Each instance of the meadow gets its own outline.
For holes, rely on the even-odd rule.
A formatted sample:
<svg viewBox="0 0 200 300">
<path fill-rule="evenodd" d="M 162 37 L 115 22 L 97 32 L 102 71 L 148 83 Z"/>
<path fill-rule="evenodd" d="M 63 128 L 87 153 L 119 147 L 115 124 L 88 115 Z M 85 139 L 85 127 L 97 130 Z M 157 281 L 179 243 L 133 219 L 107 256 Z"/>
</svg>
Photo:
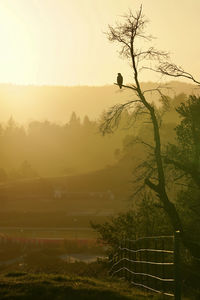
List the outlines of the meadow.
<svg viewBox="0 0 200 300">
<path fill-rule="evenodd" d="M 34 274 L 22 272 L 12 272 L 10 273 L 0 275 L 0 296 L 2 300 L 8 299 L 17 300 L 24 300 L 26 299 L 31 300 L 35 299 L 44 300 L 50 299 L 61 300 L 67 299 L 74 300 L 102 300 L 102 298 L 106 300 L 145 300 L 149 299 L 156 300 L 163 299 L 159 296 L 154 296 L 150 294 L 146 294 L 136 289 L 131 288 L 131 286 L 123 281 L 109 279 L 111 278 L 95 279 L 94 278 L 55 274 Z"/>
</svg>

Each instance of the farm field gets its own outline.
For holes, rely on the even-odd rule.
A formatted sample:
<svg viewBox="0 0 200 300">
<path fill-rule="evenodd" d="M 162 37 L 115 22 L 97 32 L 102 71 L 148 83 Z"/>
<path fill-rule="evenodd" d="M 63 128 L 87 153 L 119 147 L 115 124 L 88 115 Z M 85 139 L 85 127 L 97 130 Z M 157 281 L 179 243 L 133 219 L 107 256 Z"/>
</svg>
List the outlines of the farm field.
<svg viewBox="0 0 200 300">
<path fill-rule="evenodd" d="M 40 227 L 42 228 L 32 227 L 0 227 L 0 232 L 2 236 L 6 236 L 12 238 L 17 238 L 38 239 L 42 239 L 40 238 L 47 239 L 53 239 L 51 240 L 58 239 L 95 239 L 97 238 L 97 234 L 89 227 L 76 227 L 50 228 Z"/>
<path fill-rule="evenodd" d="M 52 228 L 86 228 L 90 227 L 90 221 L 99 223 L 103 223 L 111 214 L 105 215 L 98 215 L 85 213 L 85 215 L 81 214 L 75 213 L 71 215 L 67 214 L 64 212 L 59 212 L 55 211 L 50 213 L 40 212 L 0 212 L 0 227 L 2 230 L 7 228 L 7 229 L 16 227 L 17 228 L 47 228 L 45 229 Z"/>
</svg>

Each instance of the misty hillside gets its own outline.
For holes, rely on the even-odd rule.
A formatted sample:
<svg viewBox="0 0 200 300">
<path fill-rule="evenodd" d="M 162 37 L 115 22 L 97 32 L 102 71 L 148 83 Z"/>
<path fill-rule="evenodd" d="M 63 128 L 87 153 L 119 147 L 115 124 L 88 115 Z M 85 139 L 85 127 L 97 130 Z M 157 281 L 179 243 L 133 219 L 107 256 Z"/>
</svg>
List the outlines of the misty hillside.
<svg viewBox="0 0 200 300">
<path fill-rule="evenodd" d="M 72 176 L 67 176 L 52 178 L 37 178 L 33 179 L 7 182 L 7 184 L 0 184 L 0 194 L 1 198 L 0 202 L 1 206 L 1 211 L 30 211 L 57 212 L 57 211 L 70 213 L 74 212 L 79 213 L 85 212 L 94 214 L 98 211 L 113 211 L 126 208 L 130 205 L 128 198 L 133 191 L 131 171 L 127 166 L 114 166 L 98 171 L 80 175 Z"/>
<path fill-rule="evenodd" d="M 34 120 L 38 120 L 42 121 L 46 119 L 53 122 L 68 122 L 69 119 L 73 111 L 82 118 L 87 115 L 92 119 L 98 119 L 102 111 L 117 103 L 129 100 L 131 100 L 131 92 L 123 90 L 124 91 L 119 90 L 117 86 L 101 86 L 97 87 L 81 86 L 68 87 L 60 86 L 20 86 L 8 84 L 0 84 L 0 121 L 5 122 L 12 116 L 16 121 L 22 123 Z M 171 89 L 163 89 L 163 92 L 172 97 L 180 93 L 190 94 L 196 92 L 195 86 L 191 84 L 187 84 L 182 82 L 170 82 L 165 85 Z M 148 82 L 142 84 L 144 90 L 149 89 L 156 88 L 158 84 L 156 83 Z M 149 93 L 148 96 L 150 100 L 158 100 L 159 96 L 154 93 Z"/>
</svg>

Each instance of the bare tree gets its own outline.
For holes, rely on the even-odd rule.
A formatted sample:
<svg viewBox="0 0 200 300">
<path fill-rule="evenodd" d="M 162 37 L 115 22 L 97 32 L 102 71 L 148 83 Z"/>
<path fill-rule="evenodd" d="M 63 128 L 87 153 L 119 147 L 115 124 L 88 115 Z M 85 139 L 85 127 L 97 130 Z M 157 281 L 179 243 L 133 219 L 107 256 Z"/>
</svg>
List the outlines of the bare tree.
<svg viewBox="0 0 200 300">
<path fill-rule="evenodd" d="M 153 47 L 149 47 L 141 50 L 138 46 L 142 40 L 150 42 L 154 38 L 150 35 L 146 34 L 145 28 L 148 21 L 147 21 L 142 12 L 142 5 L 135 15 L 131 11 L 123 17 L 123 23 L 117 23 L 114 27 L 109 25 L 109 30 L 107 34 L 108 39 L 112 42 L 116 42 L 121 46 L 120 51 L 120 55 L 129 61 L 132 69 L 134 84 L 128 85 L 122 85 L 123 88 L 132 90 L 135 97 L 134 99 L 125 103 L 116 105 L 109 110 L 105 114 L 103 123 L 101 125 L 101 130 L 103 133 L 110 132 L 119 122 L 121 114 L 124 109 L 130 109 L 134 107 L 136 116 L 141 113 L 147 113 L 153 128 L 154 142 L 153 148 L 156 170 L 156 179 L 150 171 L 144 179 L 145 185 L 155 192 L 168 216 L 175 231 L 178 230 L 182 233 L 182 226 L 180 218 L 175 206 L 169 199 L 166 189 L 166 181 L 161 152 L 161 145 L 159 127 L 159 121 L 155 106 L 149 102 L 146 97 L 146 93 L 154 91 L 157 92 L 164 98 L 162 91 L 159 87 L 153 90 L 142 90 L 138 75 L 140 70 L 144 67 L 146 68 L 145 64 L 147 61 L 154 62 L 161 64 L 168 59 L 168 53 L 161 51 L 159 51 Z"/>
</svg>

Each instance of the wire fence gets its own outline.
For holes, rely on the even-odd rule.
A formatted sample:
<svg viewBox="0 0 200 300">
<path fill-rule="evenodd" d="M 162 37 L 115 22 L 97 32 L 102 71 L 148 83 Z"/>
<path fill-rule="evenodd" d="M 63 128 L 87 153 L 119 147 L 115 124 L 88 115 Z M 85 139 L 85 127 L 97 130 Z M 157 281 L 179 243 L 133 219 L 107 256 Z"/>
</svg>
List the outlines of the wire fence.
<svg viewBox="0 0 200 300">
<path fill-rule="evenodd" d="M 179 232 L 176 232 L 174 236 L 167 236 L 145 237 L 134 240 L 130 240 L 126 239 L 122 241 L 117 251 L 110 260 L 110 273 L 112 277 L 116 275 L 126 279 L 135 286 L 143 288 L 147 291 L 158 293 L 164 296 L 172 297 L 176 300 L 180 300 L 181 298 L 180 262 L 180 241 Z"/>
</svg>

